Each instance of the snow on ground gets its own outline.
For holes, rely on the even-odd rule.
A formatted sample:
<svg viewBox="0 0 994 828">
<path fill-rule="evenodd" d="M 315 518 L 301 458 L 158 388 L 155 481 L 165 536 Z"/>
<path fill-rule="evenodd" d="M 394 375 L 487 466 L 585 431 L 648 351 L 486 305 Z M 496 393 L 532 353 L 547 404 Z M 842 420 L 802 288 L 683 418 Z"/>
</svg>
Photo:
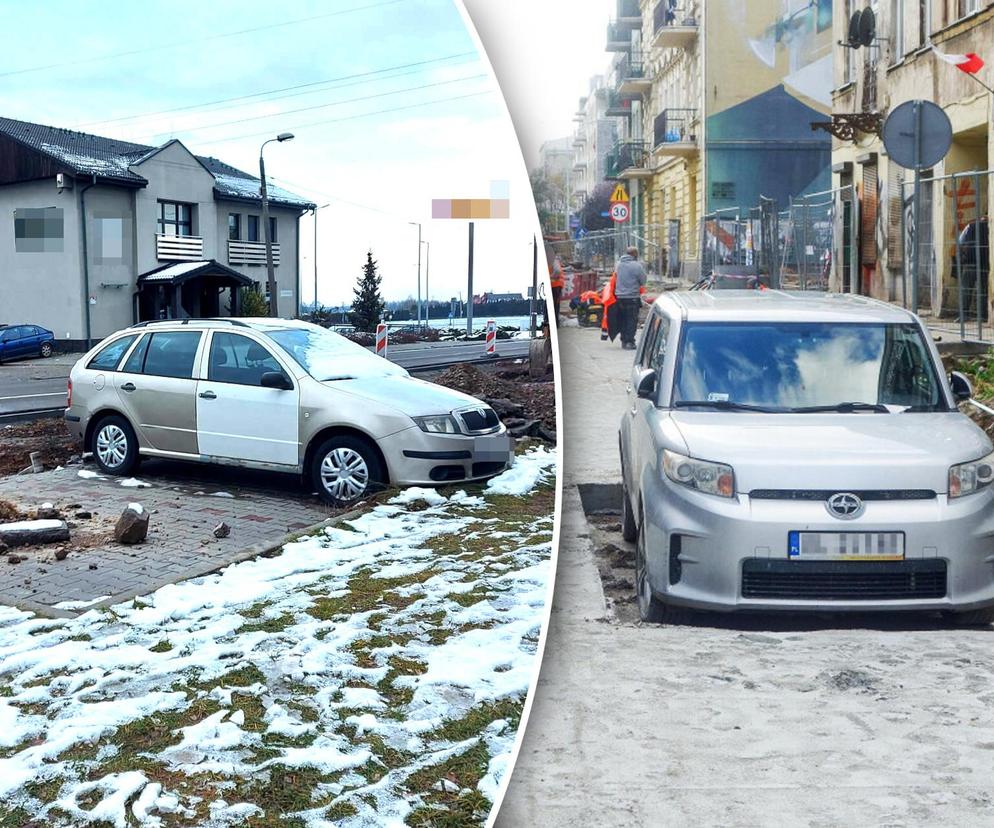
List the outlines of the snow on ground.
<svg viewBox="0 0 994 828">
<path fill-rule="evenodd" d="M 554 454 L 538 448 L 523 455 L 513 469 L 473 493 L 409 490 L 349 521 L 285 546 L 281 554 L 232 565 L 218 574 L 164 587 L 150 596 L 66 621 L 44 619 L 0 606 L 0 824 L 20 824 L 31 819 L 47 825 L 229 825 L 293 814 L 287 826 L 423 824 L 437 817 L 482 824 L 507 766 L 532 670 L 551 565 Z"/>
</svg>

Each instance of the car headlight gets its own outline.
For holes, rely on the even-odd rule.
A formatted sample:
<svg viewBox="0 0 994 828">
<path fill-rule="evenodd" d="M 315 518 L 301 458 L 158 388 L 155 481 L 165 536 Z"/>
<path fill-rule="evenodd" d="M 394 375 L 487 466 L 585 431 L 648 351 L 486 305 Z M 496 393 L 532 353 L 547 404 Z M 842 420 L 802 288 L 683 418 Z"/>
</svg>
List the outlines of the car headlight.
<svg viewBox="0 0 994 828">
<path fill-rule="evenodd" d="M 696 489 L 705 493 L 728 498 L 734 497 L 734 471 L 729 465 L 693 459 L 665 449 L 663 455 L 663 465 L 666 476 L 674 482 Z"/>
<path fill-rule="evenodd" d="M 949 498 L 954 498 L 974 493 L 990 487 L 994 479 L 994 452 L 981 459 L 952 466 L 949 471 L 948 494 Z"/>
<path fill-rule="evenodd" d="M 438 416 L 416 417 L 413 418 L 416 424 L 425 432 L 439 434 L 462 434 L 455 419 L 455 418 L 449 415 L 436 415 Z"/>
</svg>

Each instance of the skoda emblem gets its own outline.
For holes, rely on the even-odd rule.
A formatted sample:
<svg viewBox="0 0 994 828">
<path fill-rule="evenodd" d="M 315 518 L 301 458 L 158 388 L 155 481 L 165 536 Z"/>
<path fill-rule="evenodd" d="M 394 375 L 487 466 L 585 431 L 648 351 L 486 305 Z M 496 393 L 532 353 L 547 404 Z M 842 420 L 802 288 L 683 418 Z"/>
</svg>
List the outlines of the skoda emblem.
<svg viewBox="0 0 994 828">
<path fill-rule="evenodd" d="M 837 493 L 828 498 L 826 507 L 830 514 L 837 518 L 844 520 L 851 520 L 857 518 L 864 513 L 865 506 L 861 498 L 855 494 L 851 493 Z"/>
</svg>

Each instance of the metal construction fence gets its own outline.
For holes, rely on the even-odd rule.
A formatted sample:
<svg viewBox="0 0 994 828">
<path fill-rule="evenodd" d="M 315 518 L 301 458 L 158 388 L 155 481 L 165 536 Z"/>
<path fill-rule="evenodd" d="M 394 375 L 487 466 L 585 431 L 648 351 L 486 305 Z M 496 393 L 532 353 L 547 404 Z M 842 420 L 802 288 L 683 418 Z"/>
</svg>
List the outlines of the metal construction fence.
<svg viewBox="0 0 994 828">
<path fill-rule="evenodd" d="M 781 250 L 783 243 L 783 214 L 779 213 L 775 201 L 763 198 L 759 205 L 744 212 L 737 208 L 717 211 L 704 216 L 700 228 L 700 256 L 702 281 L 715 276 L 757 276 L 768 286 L 779 287 L 781 283 Z"/>
<path fill-rule="evenodd" d="M 616 229 L 609 229 L 590 232 L 579 238 L 549 243 L 550 250 L 564 262 L 586 269 L 608 272 L 613 269 L 618 258 L 631 246 L 635 246 L 650 273 L 662 277 L 673 275 L 670 265 L 673 259 L 668 248 L 667 228 L 663 225 L 644 224 L 640 225 L 624 225 Z"/>
<path fill-rule="evenodd" d="M 920 179 L 919 206 L 915 210 L 913 181 L 903 182 L 900 188 L 900 222 L 901 244 L 890 244 L 889 252 L 901 267 L 900 303 L 923 317 L 932 329 L 947 332 L 967 341 L 994 342 L 989 306 L 990 259 L 989 219 L 990 187 L 994 170 L 979 170 Z"/>
</svg>

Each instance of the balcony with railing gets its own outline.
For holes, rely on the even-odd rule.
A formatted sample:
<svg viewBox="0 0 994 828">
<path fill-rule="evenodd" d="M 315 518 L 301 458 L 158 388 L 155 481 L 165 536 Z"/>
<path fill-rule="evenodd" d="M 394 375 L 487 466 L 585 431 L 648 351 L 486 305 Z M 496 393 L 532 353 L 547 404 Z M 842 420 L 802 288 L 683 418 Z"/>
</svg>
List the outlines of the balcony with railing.
<svg viewBox="0 0 994 828">
<path fill-rule="evenodd" d="M 573 138 L 572 147 L 579 149 L 585 146 L 587 142 L 587 136 L 582 132 L 578 132 L 574 134 Z"/>
<path fill-rule="evenodd" d="M 633 50 L 628 53 L 618 62 L 617 71 L 618 84 L 617 91 L 624 98 L 637 98 L 650 91 L 652 86 L 652 80 L 649 67 L 642 52 L 638 50 Z"/>
<path fill-rule="evenodd" d="M 611 90 L 608 95 L 605 113 L 606 117 L 630 117 L 632 113 L 631 99 L 624 97 L 616 90 Z"/>
<path fill-rule="evenodd" d="M 266 265 L 266 246 L 264 242 L 258 242 L 235 240 L 228 240 L 228 264 L 233 265 Z M 274 242 L 272 246 L 273 263 L 278 266 L 280 262 L 280 245 Z"/>
<path fill-rule="evenodd" d="M 698 36 L 699 27 L 698 22 L 694 16 L 679 5 L 685 6 L 690 0 L 658 0 L 654 8 L 653 17 L 653 46 L 657 48 L 685 48 L 693 44 Z"/>
<path fill-rule="evenodd" d="M 652 177 L 655 173 L 652 160 L 652 154 L 644 140 L 625 140 L 617 143 L 613 148 L 612 153 L 615 159 L 615 177 L 621 179 L 636 179 Z"/>
<path fill-rule="evenodd" d="M 642 28 L 642 17 L 638 0 L 617 0 L 617 16 L 608 24 L 607 41 L 606 51 L 628 51 L 632 45 L 632 32 Z"/>
<path fill-rule="evenodd" d="M 699 151 L 698 139 L 695 130 L 698 110 L 690 108 L 675 108 L 662 111 L 654 120 L 654 152 L 661 156 L 692 156 Z"/>
<path fill-rule="evenodd" d="M 158 261 L 170 262 L 199 261 L 204 259 L 204 246 L 202 237 L 185 235 L 179 236 L 156 233 L 156 255 Z"/>
</svg>

